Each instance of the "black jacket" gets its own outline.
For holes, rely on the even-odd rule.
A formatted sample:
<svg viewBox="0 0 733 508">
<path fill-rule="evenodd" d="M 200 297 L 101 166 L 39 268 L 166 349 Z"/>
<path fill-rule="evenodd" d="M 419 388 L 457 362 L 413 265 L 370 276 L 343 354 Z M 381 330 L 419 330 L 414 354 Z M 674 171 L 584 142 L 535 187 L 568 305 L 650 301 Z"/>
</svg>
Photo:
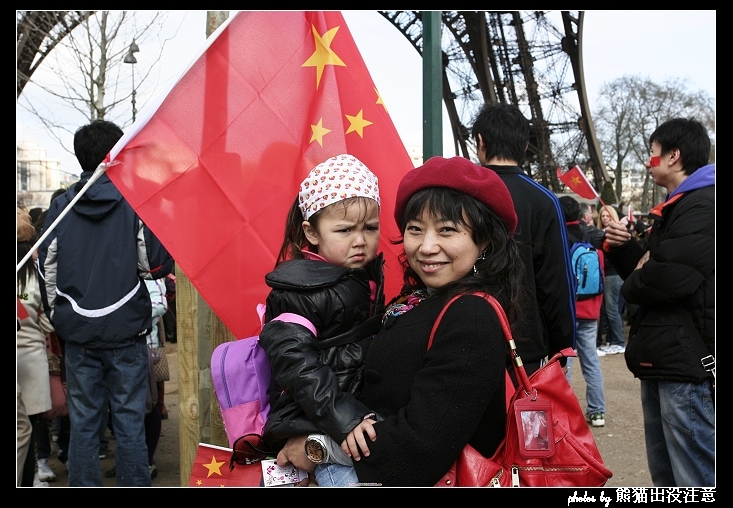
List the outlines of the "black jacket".
<svg viewBox="0 0 733 508">
<path fill-rule="evenodd" d="M 64 340 L 92 348 L 111 349 L 128 346 L 145 337 L 152 329 L 151 299 L 144 280 L 165 277 L 173 269 L 173 258 L 140 218 L 107 176 L 103 174 L 85 193 L 45 239 L 39 249 L 39 270 L 45 283 L 42 290 L 45 310 L 59 336 Z M 92 172 L 84 172 L 80 181 L 51 203 L 46 217 L 45 228 L 49 227 L 76 196 L 92 176 Z"/>
<path fill-rule="evenodd" d="M 518 219 L 518 225 L 514 238 L 518 243 L 521 257 L 525 265 L 524 286 L 529 294 L 518 335 L 527 339 L 516 341 L 518 351 L 525 364 L 553 355 L 566 347 L 574 347 L 575 331 L 575 309 L 574 276 L 571 267 L 563 211 L 556 196 L 524 174 L 520 167 L 512 166 L 489 165 L 499 176 L 506 185 L 511 194 Z"/>
<path fill-rule="evenodd" d="M 285 261 L 266 277 L 266 282 L 272 289 L 267 299 L 266 322 L 260 335 L 260 343 L 267 352 L 273 371 L 273 385 L 271 389 L 271 410 L 264 429 L 264 441 L 274 450 L 280 449 L 288 437 L 321 432 L 330 435 L 338 444 L 371 410 L 348 393 L 357 396 L 361 387 L 364 360 L 373 336 L 379 331 L 384 304 L 382 262 L 381 255 L 363 269 L 343 268 L 321 260 L 299 259 Z M 295 313 L 311 320 L 318 334 L 317 338 L 302 325 L 270 320 L 285 312 Z M 377 284 L 375 304 L 371 302 L 370 280 Z"/>
<path fill-rule="evenodd" d="M 621 291 L 627 302 L 639 305 L 639 311 L 631 327 L 625 357 L 628 368 L 637 378 L 699 383 L 712 376 L 702 368 L 700 360 L 704 356 L 715 353 L 715 187 L 707 186 L 684 193 L 679 199 L 668 201 L 662 209 L 661 216 L 653 221 L 649 242 L 650 259 L 638 270 L 634 269 L 645 251 L 636 241 L 630 241 L 622 246 L 608 250 L 608 254 L 624 281 Z"/>
<path fill-rule="evenodd" d="M 384 419 L 375 424 L 377 440 L 369 443 L 370 455 L 354 463 L 360 482 L 380 484 L 386 486 L 432 486 L 443 476 L 467 442 L 484 456 L 491 457 L 505 435 L 506 416 L 505 365 L 504 356 L 507 346 L 496 312 L 483 298 L 471 295 L 459 298 L 446 310 L 436 331 L 433 344 L 428 351 L 427 344 L 435 320 L 447 301 L 447 297 L 430 297 L 392 322 L 376 336 L 367 356 L 361 400 Z"/>
</svg>

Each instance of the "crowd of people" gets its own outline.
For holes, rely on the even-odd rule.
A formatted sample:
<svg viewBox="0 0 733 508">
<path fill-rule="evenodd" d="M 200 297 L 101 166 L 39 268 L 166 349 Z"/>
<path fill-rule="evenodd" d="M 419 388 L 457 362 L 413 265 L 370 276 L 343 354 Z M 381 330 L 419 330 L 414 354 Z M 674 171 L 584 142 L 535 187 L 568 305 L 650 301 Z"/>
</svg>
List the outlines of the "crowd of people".
<svg viewBox="0 0 733 508">
<path fill-rule="evenodd" d="M 586 418 L 590 427 L 604 427 L 607 413 L 600 356 L 623 353 L 631 374 L 640 379 L 647 457 L 654 486 L 715 486 L 714 354 L 715 342 L 714 164 L 708 164 L 711 140 L 699 121 L 677 118 L 663 123 L 651 134 L 648 167 L 654 182 L 668 190 L 666 199 L 650 211 L 651 227 L 625 224 L 612 207 L 603 206 L 594 225 L 591 208 L 569 196 L 560 199 L 529 177 L 520 166 L 530 142 L 530 124 L 518 108 L 505 104 L 486 104 L 470 129 L 477 146 L 478 164 L 462 157 L 433 157 L 406 173 L 397 188 L 394 217 L 382 217 L 379 179 L 362 161 L 345 152 L 316 165 L 302 182 L 288 214 L 282 246 L 273 271 L 264 276 L 270 289 L 260 341 L 272 364 L 271 409 L 261 440 L 281 466 L 294 465 L 310 473 L 299 485 L 340 486 L 432 486 L 444 475 L 466 443 L 490 457 L 504 438 L 506 407 L 508 351 L 496 311 L 475 292 L 492 294 L 505 310 L 528 375 L 538 370 L 551 355 L 575 347 L 586 384 Z M 47 463 L 49 427 L 56 429 L 58 447 L 68 469 L 69 486 L 102 486 L 104 475 L 115 478 L 117 486 L 151 486 L 156 470 L 154 457 L 165 409 L 153 369 L 154 351 L 167 337 L 156 325 L 168 312 L 175 293 L 172 257 L 104 174 L 93 184 L 41 243 L 39 250 L 18 270 L 17 486 L 31 486 L 55 479 Z M 56 196 L 34 225 L 29 214 L 17 208 L 17 236 L 19 261 L 75 197 L 123 133 L 115 124 L 97 119 L 75 132 L 74 149 L 83 171 L 80 182 Z M 603 271 L 604 291 L 583 301 L 576 298 L 577 280 L 570 263 L 570 246 L 581 239 L 596 248 Z M 403 285 L 399 295 L 384 295 L 383 257 L 378 251 L 382 220 L 395 220 L 401 234 Z M 100 441 L 109 428 L 116 440 L 114 468 L 102 473 Z M 350 183 L 337 195 L 310 183 L 326 173 Z M 624 338 L 622 304 L 635 307 L 631 332 Z M 315 327 L 274 319 L 284 313 L 298 314 Z M 575 361 L 563 365 L 569 379 Z M 598 346 L 605 328 L 607 345 Z"/>
</svg>

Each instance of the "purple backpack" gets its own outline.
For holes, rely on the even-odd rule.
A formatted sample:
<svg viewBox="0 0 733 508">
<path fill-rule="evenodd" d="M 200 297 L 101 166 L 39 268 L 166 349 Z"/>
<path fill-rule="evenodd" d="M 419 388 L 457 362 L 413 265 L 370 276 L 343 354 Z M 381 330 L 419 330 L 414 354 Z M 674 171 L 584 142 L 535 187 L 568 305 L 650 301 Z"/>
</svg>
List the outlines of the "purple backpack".
<svg viewBox="0 0 733 508">
<path fill-rule="evenodd" d="M 216 347 L 211 358 L 211 372 L 216 396 L 220 406 L 224 428 L 229 441 L 229 445 L 233 446 L 235 440 L 244 434 L 253 433 L 261 435 L 270 410 L 268 392 L 272 375 L 270 363 L 265 351 L 259 344 L 259 335 L 225 343 Z M 309 320 L 297 314 L 283 313 L 272 320 L 296 323 L 308 328 L 317 337 L 316 328 Z M 257 309 L 261 324 L 264 316 L 265 304 L 258 304 Z"/>
</svg>

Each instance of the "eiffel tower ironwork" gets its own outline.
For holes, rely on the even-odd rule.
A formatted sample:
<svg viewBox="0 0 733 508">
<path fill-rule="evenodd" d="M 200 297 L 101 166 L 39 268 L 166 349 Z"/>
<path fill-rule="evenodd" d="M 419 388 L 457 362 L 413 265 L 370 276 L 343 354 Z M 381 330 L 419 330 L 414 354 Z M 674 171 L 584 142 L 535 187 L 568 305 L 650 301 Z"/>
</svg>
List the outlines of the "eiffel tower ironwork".
<svg viewBox="0 0 733 508">
<path fill-rule="evenodd" d="M 600 193 L 604 182 L 610 181 L 594 130 L 584 82 L 582 58 L 583 11 L 442 11 L 443 98 L 450 121 L 456 153 L 477 161 L 475 141 L 470 137 L 470 128 L 477 112 L 484 103 L 507 102 L 518 106 L 530 120 L 531 128 L 530 145 L 521 164 L 534 179 L 549 189 L 559 190 L 561 186 L 556 176 L 556 167 L 568 168 L 577 164 L 583 169 L 591 169 L 596 188 Z M 422 54 L 422 24 L 420 11 L 378 11 L 408 39 L 416 50 Z"/>
</svg>

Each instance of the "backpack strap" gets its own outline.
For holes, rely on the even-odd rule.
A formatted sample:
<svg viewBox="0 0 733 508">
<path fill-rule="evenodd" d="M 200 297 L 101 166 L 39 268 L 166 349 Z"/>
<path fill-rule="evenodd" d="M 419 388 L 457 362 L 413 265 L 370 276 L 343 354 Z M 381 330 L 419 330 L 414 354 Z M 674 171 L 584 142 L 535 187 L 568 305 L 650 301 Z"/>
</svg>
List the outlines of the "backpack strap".
<svg viewBox="0 0 733 508">
<path fill-rule="evenodd" d="M 339 346 L 355 342 L 377 333 L 381 327 L 381 315 L 375 315 L 352 327 L 346 332 L 330 338 L 324 339 L 318 342 L 319 349 L 326 349 L 332 347 Z M 279 315 L 271 320 L 293 323 L 301 325 L 307 328 L 315 337 L 319 337 L 316 328 L 311 321 L 300 315 L 287 312 Z M 265 304 L 258 304 L 257 309 L 261 324 L 263 324 L 265 308 Z"/>
<path fill-rule="evenodd" d="M 272 321 L 278 321 L 294 323 L 306 327 L 314 336 L 318 336 L 317 330 L 311 321 L 301 315 L 285 312 L 272 319 Z M 256 309 L 260 323 L 260 328 L 264 327 L 264 318 L 266 310 L 266 305 L 260 302 L 256 307 Z"/>
<path fill-rule="evenodd" d="M 318 336 L 317 330 L 310 320 L 304 317 L 297 314 L 287 312 L 283 313 L 272 319 L 272 321 L 279 321 L 293 323 L 301 325 L 308 329 L 314 336 Z"/>
</svg>

